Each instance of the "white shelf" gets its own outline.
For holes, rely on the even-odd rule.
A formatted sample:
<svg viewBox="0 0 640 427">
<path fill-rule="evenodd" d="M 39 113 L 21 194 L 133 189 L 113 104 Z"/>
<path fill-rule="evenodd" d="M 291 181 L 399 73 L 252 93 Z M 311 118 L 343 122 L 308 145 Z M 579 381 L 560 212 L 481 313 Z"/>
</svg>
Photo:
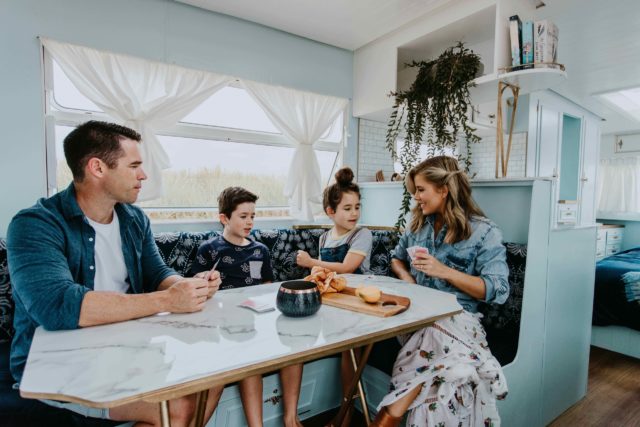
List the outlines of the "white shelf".
<svg viewBox="0 0 640 427">
<path fill-rule="evenodd" d="M 556 68 L 534 68 L 503 73 L 496 73 L 482 76 L 475 79 L 474 82 L 476 86 L 470 89 L 472 104 L 481 104 L 487 102 L 494 102 L 497 98 L 498 82 L 503 81 L 520 87 L 520 95 L 555 87 L 565 81 L 567 77 L 567 72 Z"/>
</svg>

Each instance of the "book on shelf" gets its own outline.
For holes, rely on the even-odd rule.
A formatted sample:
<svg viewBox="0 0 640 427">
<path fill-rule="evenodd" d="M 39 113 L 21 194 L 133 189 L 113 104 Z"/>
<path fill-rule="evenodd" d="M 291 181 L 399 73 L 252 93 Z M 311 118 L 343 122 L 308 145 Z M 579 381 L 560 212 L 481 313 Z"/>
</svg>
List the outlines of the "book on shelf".
<svg viewBox="0 0 640 427">
<path fill-rule="evenodd" d="M 534 25 L 533 21 L 528 20 L 523 23 L 522 30 L 522 64 L 530 64 L 534 62 Z"/>
<path fill-rule="evenodd" d="M 512 61 L 512 66 L 518 66 L 522 64 L 522 24 L 520 19 L 518 15 L 514 15 L 509 18 L 510 24 L 511 53 Z"/>
<path fill-rule="evenodd" d="M 541 20 L 539 21 L 535 21 L 534 28 L 534 62 L 539 63 L 557 63 L 558 38 L 558 29 L 556 25 L 549 20 Z"/>
</svg>

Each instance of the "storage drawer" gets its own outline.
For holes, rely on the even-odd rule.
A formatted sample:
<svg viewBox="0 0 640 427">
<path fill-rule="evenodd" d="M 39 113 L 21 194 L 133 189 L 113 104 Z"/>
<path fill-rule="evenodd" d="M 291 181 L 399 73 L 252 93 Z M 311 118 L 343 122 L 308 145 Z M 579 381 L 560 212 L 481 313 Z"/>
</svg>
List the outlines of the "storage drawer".
<svg viewBox="0 0 640 427">
<path fill-rule="evenodd" d="M 621 248 L 621 244 L 613 244 L 611 245 L 607 245 L 605 254 L 606 256 L 610 256 L 618 252 L 620 252 Z"/>
<path fill-rule="evenodd" d="M 596 261 L 598 261 L 604 258 L 605 256 L 605 250 L 604 248 L 602 249 L 600 251 L 600 249 L 596 251 Z"/>
<path fill-rule="evenodd" d="M 598 252 L 602 252 L 603 256 L 605 252 L 606 244 L 604 237 L 603 239 L 598 239 L 596 243 L 596 251 Z"/>
<path fill-rule="evenodd" d="M 607 230 L 607 235 L 606 242 L 607 246 L 622 241 L 623 232 L 623 228 L 612 228 Z"/>
<path fill-rule="evenodd" d="M 603 241 L 603 244 L 606 240 L 606 238 L 607 232 L 606 234 L 606 229 L 598 228 L 597 233 L 597 241 Z"/>
</svg>

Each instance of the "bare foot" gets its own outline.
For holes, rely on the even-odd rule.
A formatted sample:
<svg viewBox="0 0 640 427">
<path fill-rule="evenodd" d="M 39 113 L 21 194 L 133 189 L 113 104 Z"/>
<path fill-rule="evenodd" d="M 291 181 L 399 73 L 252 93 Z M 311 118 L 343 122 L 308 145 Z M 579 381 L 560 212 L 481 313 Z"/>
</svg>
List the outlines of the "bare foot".
<svg viewBox="0 0 640 427">
<path fill-rule="evenodd" d="M 297 416 L 293 417 L 289 417 L 283 418 L 284 427 L 303 427 L 303 425 Z"/>
</svg>

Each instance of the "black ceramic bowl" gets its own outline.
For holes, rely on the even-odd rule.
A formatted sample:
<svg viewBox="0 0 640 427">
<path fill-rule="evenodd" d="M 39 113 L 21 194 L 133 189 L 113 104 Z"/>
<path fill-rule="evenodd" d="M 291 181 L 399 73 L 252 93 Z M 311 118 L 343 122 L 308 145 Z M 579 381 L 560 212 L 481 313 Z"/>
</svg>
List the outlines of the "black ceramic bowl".
<svg viewBox="0 0 640 427">
<path fill-rule="evenodd" d="M 276 302 L 277 307 L 284 315 L 292 317 L 302 317 L 311 315 L 315 313 L 319 310 L 321 303 L 321 296 L 316 284 L 308 281 L 298 280 L 294 281 L 283 282 L 279 289 Z"/>
</svg>

